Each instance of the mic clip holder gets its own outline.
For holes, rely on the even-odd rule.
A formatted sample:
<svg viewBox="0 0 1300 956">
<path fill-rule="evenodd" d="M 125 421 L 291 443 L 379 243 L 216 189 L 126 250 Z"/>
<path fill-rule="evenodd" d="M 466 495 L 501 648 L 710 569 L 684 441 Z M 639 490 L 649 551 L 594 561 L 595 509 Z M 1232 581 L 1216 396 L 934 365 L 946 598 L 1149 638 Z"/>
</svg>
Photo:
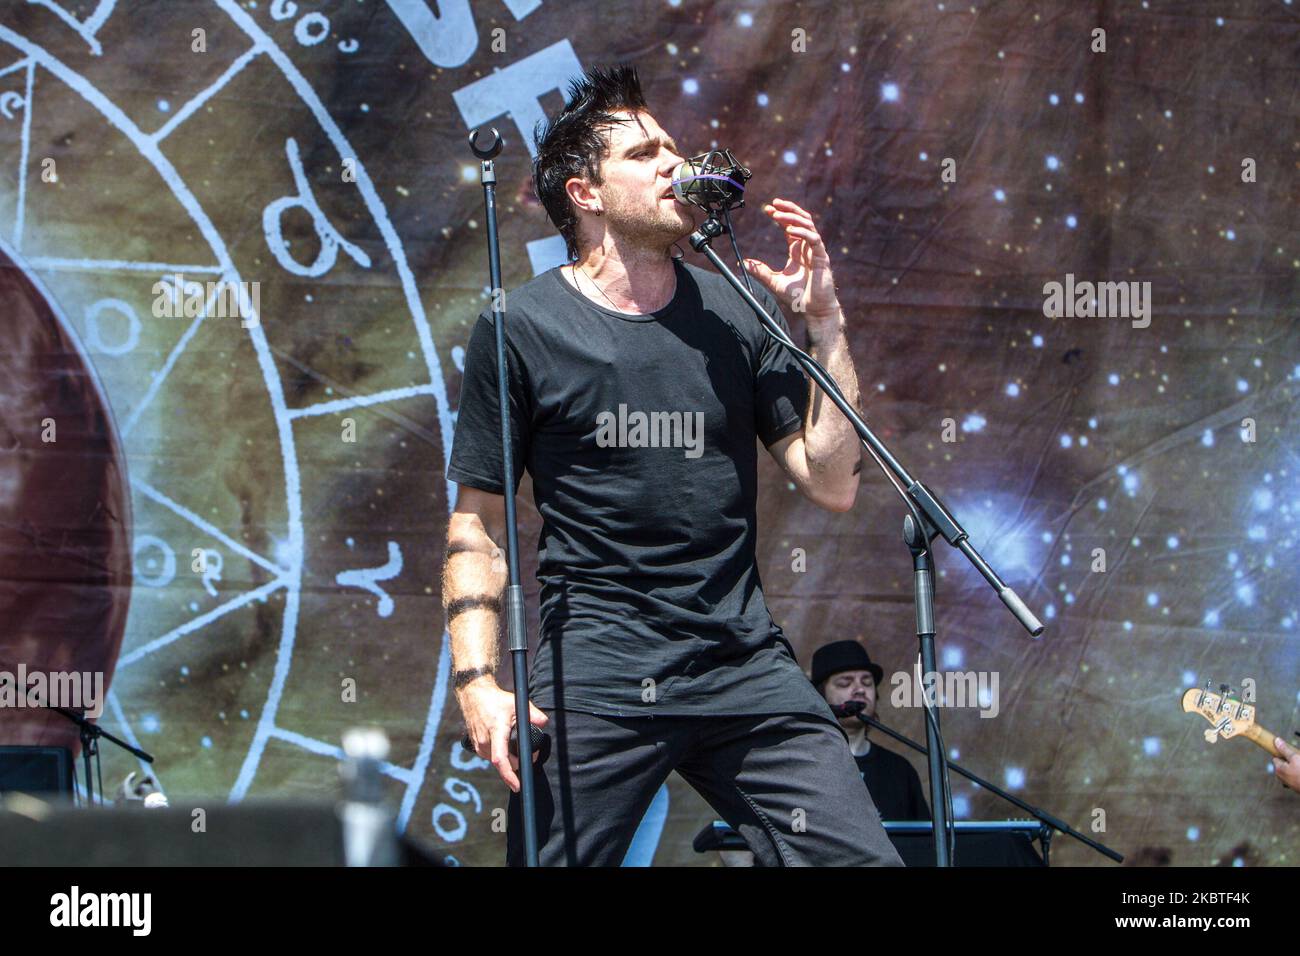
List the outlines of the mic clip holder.
<svg viewBox="0 0 1300 956">
<path fill-rule="evenodd" d="M 727 230 L 723 223 L 718 220 L 716 212 L 710 210 L 710 214 L 695 232 L 691 234 L 688 240 L 693 249 L 697 252 L 704 253 L 712 239 L 724 234 Z"/>
</svg>

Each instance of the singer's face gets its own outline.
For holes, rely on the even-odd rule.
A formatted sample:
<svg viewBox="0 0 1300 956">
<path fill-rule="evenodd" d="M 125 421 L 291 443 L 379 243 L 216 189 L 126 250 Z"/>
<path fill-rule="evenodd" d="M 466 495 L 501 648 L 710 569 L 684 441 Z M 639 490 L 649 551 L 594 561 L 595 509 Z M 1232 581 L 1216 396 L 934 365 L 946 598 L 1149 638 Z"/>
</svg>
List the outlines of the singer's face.
<svg viewBox="0 0 1300 956">
<path fill-rule="evenodd" d="M 823 696 L 831 706 L 842 705 L 850 701 L 862 701 L 865 705 L 863 713 L 867 716 L 874 717 L 876 712 L 876 687 L 873 672 L 865 670 L 839 672 L 827 679 L 823 689 Z M 854 715 L 839 719 L 841 724 L 847 727 L 863 725 Z"/>
<path fill-rule="evenodd" d="M 629 121 L 614 125 L 608 132 L 610 150 L 601 167 L 604 183 L 598 187 L 608 229 L 616 235 L 657 249 L 663 248 L 694 231 L 695 223 L 692 208 L 672 198 L 672 174 L 684 158 L 673 140 L 647 112 L 624 112 L 615 114 Z"/>
</svg>

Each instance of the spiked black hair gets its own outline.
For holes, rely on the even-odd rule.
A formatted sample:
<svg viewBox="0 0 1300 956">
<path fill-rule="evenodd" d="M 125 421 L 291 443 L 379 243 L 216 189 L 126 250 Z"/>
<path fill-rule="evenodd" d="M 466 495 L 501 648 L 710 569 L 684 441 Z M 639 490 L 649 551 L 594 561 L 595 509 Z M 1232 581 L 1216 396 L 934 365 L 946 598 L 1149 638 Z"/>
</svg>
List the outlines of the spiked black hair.
<svg viewBox="0 0 1300 956">
<path fill-rule="evenodd" d="M 549 217 L 564 238 L 570 260 L 577 259 L 577 216 L 564 184 L 572 177 L 585 177 L 596 186 L 602 184 L 601 163 L 608 154 L 609 144 L 601 135 L 601 131 L 625 120 L 613 114 L 618 111 L 647 111 L 647 107 L 635 68 L 624 63 L 608 68 L 594 67 L 570 82 L 566 105 L 554 117 L 538 123 L 534 131 L 536 151 L 533 167 L 533 189 Z"/>
</svg>

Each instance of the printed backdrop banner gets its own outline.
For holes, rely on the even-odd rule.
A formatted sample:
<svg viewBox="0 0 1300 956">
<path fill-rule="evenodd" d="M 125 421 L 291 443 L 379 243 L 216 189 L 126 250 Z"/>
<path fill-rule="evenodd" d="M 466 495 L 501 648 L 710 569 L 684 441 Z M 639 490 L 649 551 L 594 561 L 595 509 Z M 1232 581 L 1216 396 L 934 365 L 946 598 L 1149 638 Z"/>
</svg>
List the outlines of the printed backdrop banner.
<svg viewBox="0 0 1300 956">
<path fill-rule="evenodd" d="M 1224 682 L 1256 703 L 1258 723 L 1290 738 L 1300 723 L 1296 541 L 1300 512 L 1296 78 L 1300 8 L 1275 2 L 888 2 L 704 0 L 292 0 L 4 0 L 0 8 L 0 670 L 101 671 L 109 684 L 103 726 L 157 755 L 156 776 L 174 801 L 333 795 L 344 729 L 376 723 L 392 738 L 387 772 L 402 826 L 460 864 L 502 863 L 505 789 L 486 763 L 462 752 L 439 586 L 453 488 L 445 479 L 469 327 L 488 301 L 483 200 L 467 131 L 495 124 L 509 142 L 497 165 L 506 288 L 560 263 L 564 248 L 530 189 L 531 132 L 585 67 L 624 60 L 638 66 L 654 116 L 690 154 L 725 145 L 753 169 L 750 208 L 735 216 L 745 253 L 781 265 L 786 246 L 752 200 L 786 196 L 811 209 L 828 243 L 869 419 L 907 467 L 946 498 L 984 554 L 1048 624 L 1041 640 L 1028 639 L 962 557 L 938 550 L 939 666 L 983 689 L 942 711 L 947 747 L 964 764 L 1145 864 L 1295 864 L 1300 798 L 1278 785 L 1268 755 L 1245 740 L 1206 742 L 1207 721 L 1180 709 L 1183 688 Z M 885 669 L 880 718 L 918 739 L 924 730 L 909 681 L 916 641 L 900 501 L 870 460 L 855 510 L 832 515 L 803 500 L 766 456 L 761 464 L 760 567 L 770 605 L 805 665 L 820 642 L 859 637 Z M 713 864 L 689 846 L 713 811 L 675 776 L 646 813 L 628 863 Z M 59 716 L 10 706 L 0 712 L 5 742 L 76 742 Z M 536 516 L 527 479 L 519 497 L 530 634 L 537 639 Z M 1006 819 L 1020 814 L 953 776 L 958 819 Z M 102 761 L 109 794 L 136 763 L 109 746 Z M 1106 861 L 1061 839 L 1053 859 L 1071 865 Z"/>
</svg>

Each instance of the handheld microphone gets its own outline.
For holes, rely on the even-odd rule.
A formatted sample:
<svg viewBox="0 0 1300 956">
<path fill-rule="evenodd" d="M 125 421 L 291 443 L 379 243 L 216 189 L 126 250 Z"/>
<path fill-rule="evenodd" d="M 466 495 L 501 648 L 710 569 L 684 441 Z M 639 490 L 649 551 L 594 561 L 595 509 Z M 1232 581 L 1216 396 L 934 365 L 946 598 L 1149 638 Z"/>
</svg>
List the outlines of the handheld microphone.
<svg viewBox="0 0 1300 956">
<path fill-rule="evenodd" d="M 551 753 L 551 736 L 537 726 L 529 723 L 531 750 L 537 753 L 537 765 L 544 763 Z M 517 727 L 511 730 L 508 749 L 511 755 L 518 757 L 519 753 Z M 468 734 L 464 734 L 460 744 L 464 750 L 471 754 L 476 752 L 472 741 Z"/>
<path fill-rule="evenodd" d="M 865 702 L 852 700 L 838 705 L 831 705 L 831 709 L 834 715 L 838 718 L 856 716 L 864 711 L 866 706 Z"/>
<path fill-rule="evenodd" d="M 687 159 L 674 170 L 672 181 L 673 194 L 679 202 L 695 205 L 711 213 L 744 206 L 745 183 L 753 176 L 749 169 L 738 162 L 728 149 L 715 150 Z"/>
</svg>

